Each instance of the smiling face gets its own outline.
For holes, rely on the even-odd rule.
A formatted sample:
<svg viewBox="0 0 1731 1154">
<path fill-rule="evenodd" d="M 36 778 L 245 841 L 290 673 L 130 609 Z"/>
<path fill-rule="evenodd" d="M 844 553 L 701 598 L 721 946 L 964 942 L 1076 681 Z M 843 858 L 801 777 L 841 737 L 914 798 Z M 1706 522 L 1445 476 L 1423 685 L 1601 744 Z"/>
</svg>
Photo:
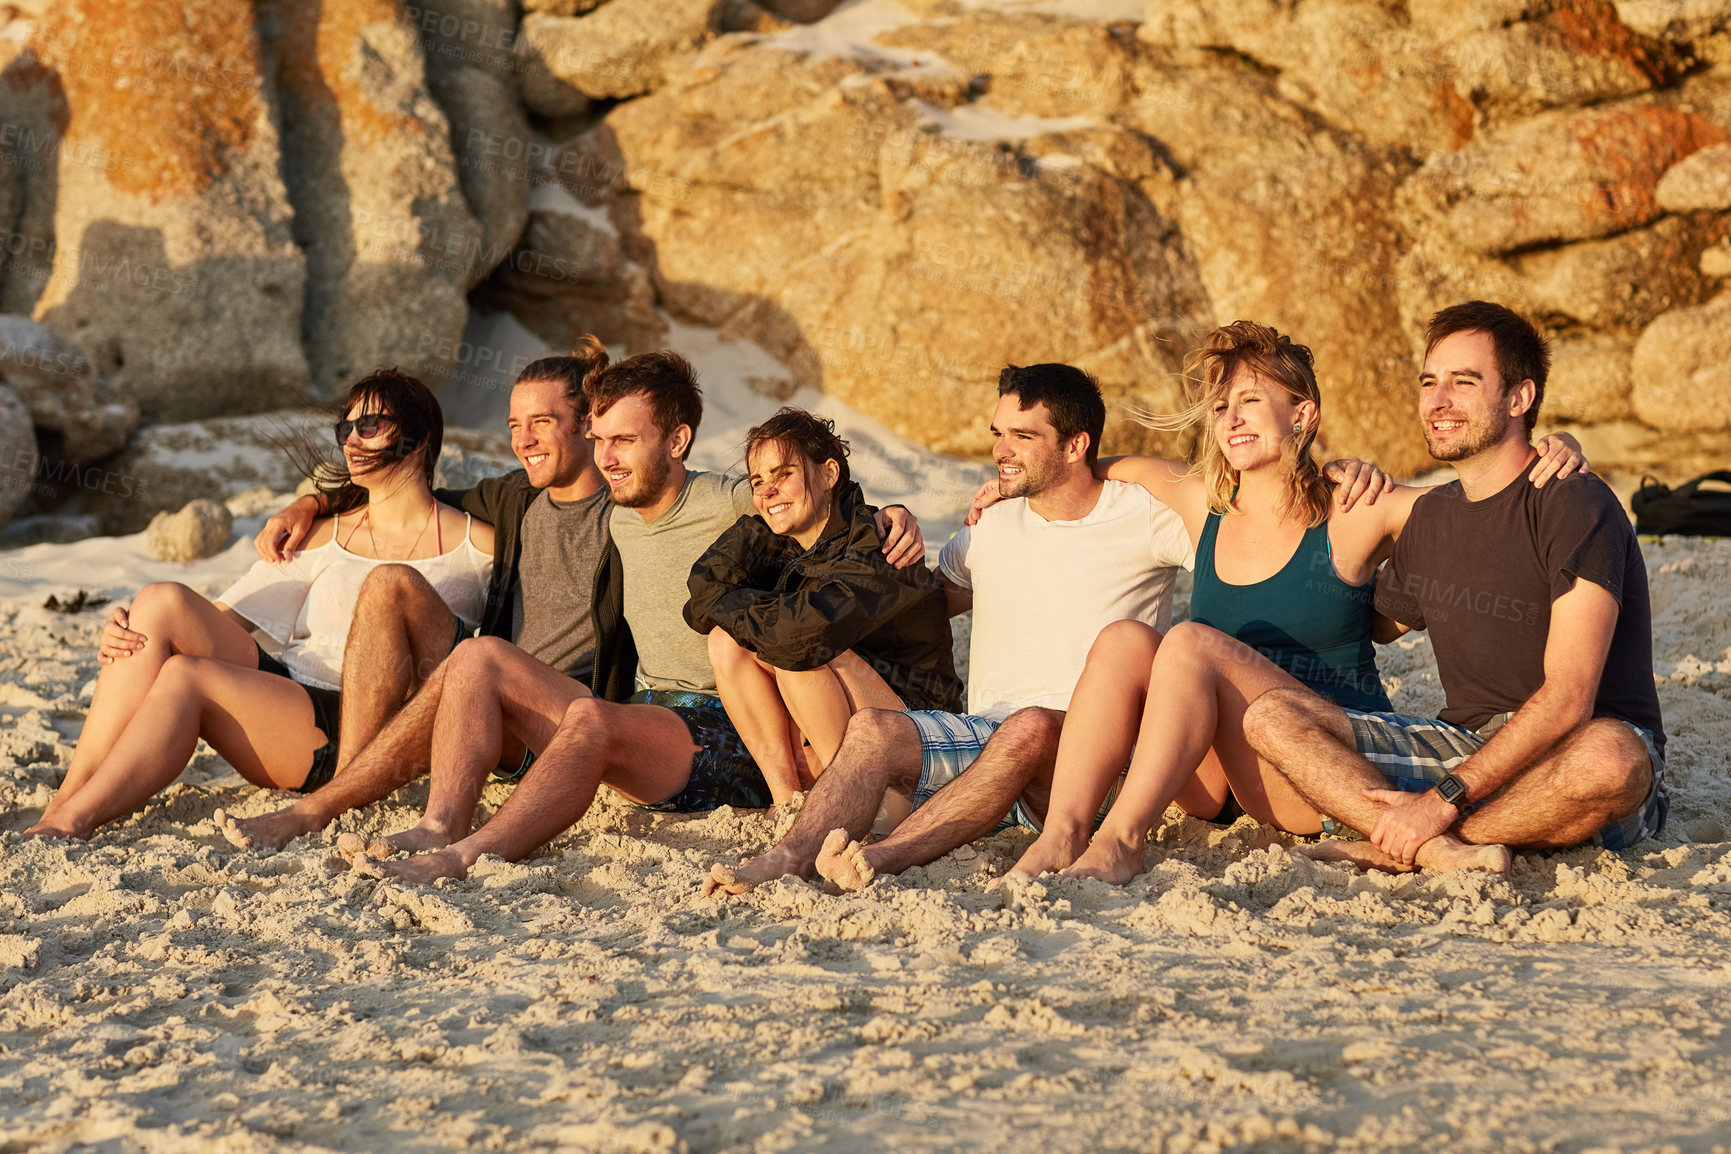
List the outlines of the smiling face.
<svg viewBox="0 0 1731 1154">
<path fill-rule="evenodd" d="M 562 382 L 551 380 L 524 380 L 514 386 L 511 396 L 511 410 L 508 422 L 514 453 L 527 472 L 531 483 L 536 489 L 563 488 L 576 484 L 591 458 L 591 449 L 573 403 L 567 396 Z"/>
<path fill-rule="evenodd" d="M 1019 396 L 1011 392 L 999 398 L 992 424 L 994 460 L 997 466 L 1000 497 L 1006 499 L 1035 496 L 1061 483 L 1075 467 L 1087 468 L 1081 448 L 1069 453 L 1052 423 L 1046 405 L 1042 401 L 1022 410 Z M 1085 438 L 1080 435 L 1071 439 L 1072 446 L 1083 444 Z"/>
<path fill-rule="evenodd" d="M 354 423 L 339 446 L 353 483 L 369 488 L 393 474 L 401 464 L 388 452 L 400 436 L 396 420 L 373 398 L 363 397 L 343 412 L 343 420 Z M 373 436 L 365 436 L 362 429 L 374 427 Z"/>
<path fill-rule="evenodd" d="M 1294 425 L 1304 426 L 1314 419 L 1314 406 L 1309 402 L 1295 403 L 1286 389 L 1248 368 L 1240 367 L 1233 375 L 1224 393 L 1216 399 L 1213 410 L 1213 435 L 1228 464 L 1241 474 L 1277 464 L 1282 460 L 1284 444 L 1295 432 Z"/>
<path fill-rule="evenodd" d="M 747 463 L 753 500 L 759 513 L 774 532 L 795 538 L 804 548 L 810 548 L 821 534 L 830 512 L 831 496 L 839 475 L 839 466 L 833 459 L 814 466 L 799 452 L 778 441 L 766 441 L 755 447 Z"/>
<path fill-rule="evenodd" d="M 1526 438 L 1523 414 L 1529 402 L 1528 390 L 1518 388 L 1506 391 L 1498 368 L 1495 344 L 1490 334 L 1480 331 L 1462 331 L 1443 338 L 1429 351 L 1421 374 L 1419 408 L 1427 445 L 1434 459 L 1450 462 L 1465 460 L 1496 446 L 1509 437 Z"/>
<path fill-rule="evenodd" d="M 642 508 L 654 505 L 665 495 L 671 481 L 676 458 L 682 455 L 690 443 L 689 430 L 683 425 L 664 438 L 655 424 L 653 409 L 644 394 L 636 393 L 624 396 L 591 420 L 590 436 L 594 442 L 594 460 L 608 484 L 614 504 L 629 508 Z"/>
</svg>

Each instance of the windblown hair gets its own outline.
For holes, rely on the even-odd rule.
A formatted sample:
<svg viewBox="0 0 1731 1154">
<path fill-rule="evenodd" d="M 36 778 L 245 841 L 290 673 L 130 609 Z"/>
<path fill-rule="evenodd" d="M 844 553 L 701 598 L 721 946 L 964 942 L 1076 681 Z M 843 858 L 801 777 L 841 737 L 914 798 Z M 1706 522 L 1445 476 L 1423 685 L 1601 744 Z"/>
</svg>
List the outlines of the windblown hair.
<svg viewBox="0 0 1731 1154">
<path fill-rule="evenodd" d="M 430 489 L 442 445 L 444 425 L 441 406 L 431 391 L 418 379 L 393 367 L 375 371 L 354 384 L 341 406 L 332 411 L 333 420 L 340 421 L 358 405 L 362 412 L 382 414 L 392 417 L 391 438 L 385 445 L 365 453 L 352 472 L 338 447 L 334 459 L 326 441 L 316 441 L 304 433 L 290 436 L 280 443 L 301 473 L 310 479 L 323 500 L 326 515 L 339 515 L 366 505 L 369 491 L 355 483 L 352 476 L 392 468 L 418 453 L 421 476 Z"/>
<path fill-rule="evenodd" d="M 1282 511 L 1285 516 L 1300 516 L 1310 528 L 1326 522 L 1331 491 L 1314 456 L 1313 444 L 1320 424 L 1321 400 L 1311 350 L 1269 326 L 1242 320 L 1215 329 L 1185 358 L 1184 371 L 1188 404 L 1176 414 L 1154 414 L 1132 410 L 1131 417 L 1147 427 L 1166 432 L 1200 431 L 1191 469 L 1204 477 L 1210 510 L 1219 514 L 1234 511 L 1234 495 L 1239 483 L 1239 472 L 1231 467 L 1211 427 L 1216 404 L 1224 402 L 1238 373 L 1251 372 L 1285 391 L 1294 404 L 1310 400 L 1319 416 L 1296 432 L 1288 432 L 1282 440 L 1282 463 L 1286 491 Z"/>
<path fill-rule="evenodd" d="M 694 438 L 702 417 L 702 392 L 693 367 L 683 356 L 671 350 L 660 350 L 655 352 L 640 354 L 589 372 L 584 379 L 584 390 L 588 398 L 590 415 L 599 417 L 625 397 L 636 394 L 644 395 L 653 412 L 655 425 L 665 440 L 681 425 L 689 426 Z"/>
<path fill-rule="evenodd" d="M 593 334 L 584 334 L 569 354 L 543 357 L 529 363 L 518 375 L 515 384 L 544 381 L 561 384 L 565 398 L 571 401 L 579 421 L 589 414 L 589 400 L 584 388 L 584 381 L 590 372 L 608 367 L 610 357 L 601 341 Z"/>
<path fill-rule="evenodd" d="M 1534 401 L 1523 416 L 1529 437 L 1535 425 L 1543 399 L 1552 358 L 1549 344 L 1529 321 L 1505 306 L 1495 303 L 1475 300 L 1447 307 L 1436 313 L 1429 322 L 1425 354 L 1427 358 L 1438 343 L 1447 337 L 1462 332 L 1482 331 L 1492 338 L 1504 397 L 1524 380 L 1533 380 L 1535 387 Z"/>
<path fill-rule="evenodd" d="M 850 444 L 836 434 L 833 420 L 796 407 L 783 407 L 763 423 L 749 430 L 744 445 L 744 457 L 749 473 L 751 456 L 766 443 L 780 444 L 785 452 L 796 453 L 807 463 L 816 468 L 829 459 L 836 461 L 839 468 L 835 489 L 843 488 L 851 478 L 848 459 Z"/>
</svg>

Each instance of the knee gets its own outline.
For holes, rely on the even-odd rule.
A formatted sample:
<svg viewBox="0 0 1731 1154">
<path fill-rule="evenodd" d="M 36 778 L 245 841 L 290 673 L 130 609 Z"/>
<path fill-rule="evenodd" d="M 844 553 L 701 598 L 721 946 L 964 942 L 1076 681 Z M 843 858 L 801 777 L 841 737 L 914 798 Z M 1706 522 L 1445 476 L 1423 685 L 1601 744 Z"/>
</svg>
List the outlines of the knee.
<svg viewBox="0 0 1731 1154">
<path fill-rule="evenodd" d="M 512 646 L 500 638 L 489 636 L 464 638 L 458 643 L 439 668 L 444 671 L 442 675 L 447 684 L 476 684 L 493 682 L 504 650 Z"/>
<path fill-rule="evenodd" d="M 1570 784 L 1586 798 L 1603 801 L 1620 811 L 1637 805 L 1650 788 L 1652 770 L 1650 757 L 1643 742 L 1626 724 L 1608 719 L 1596 719 L 1587 725 L 1577 740 L 1577 754 L 1569 776 Z"/>
<path fill-rule="evenodd" d="M 1059 741 L 1065 716 L 1065 712 L 1042 707 L 1027 707 L 1012 714 L 1001 724 L 992 739 L 1000 743 L 1011 743 L 1025 753 L 1037 755 L 1044 751 L 1055 751 Z"/>
<path fill-rule="evenodd" d="M 1105 660 L 1145 665 L 1151 662 L 1162 641 L 1161 634 L 1152 627 L 1138 620 L 1128 619 L 1110 623 L 1098 634 L 1088 656 L 1089 664 Z"/>
<path fill-rule="evenodd" d="M 183 615 L 195 601 L 205 601 L 202 597 L 185 585 L 177 582 L 158 582 L 145 585 L 135 597 L 128 611 L 128 616 L 135 629 L 142 622 L 161 622 Z"/>
<path fill-rule="evenodd" d="M 875 708 L 866 708 L 855 712 L 849 719 L 844 736 L 844 744 L 851 740 L 869 740 L 880 741 L 889 740 L 901 732 L 902 728 L 911 724 L 904 713 L 894 710 Z"/>
<path fill-rule="evenodd" d="M 151 691 L 164 694 L 183 695 L 195 690 L 198 684 L 200 668 L 205 659 L 176 654 L 169 657 L 164 661 L 151 684 Z"/>
<path fill-rule="evenodd" d="M 707 650 L 712 665 L 718 672 L 723 670 L 734 671 L 754 659 L 754 655 L 742 647 L 723 629 L 718 627 L 711 630 L 707 637 Z"/>
<path fill-rule="evenodd" d="M 412 567 L 402 564 L 389 563 L 376 566 L 366 574 L 357 596 L 355 616 L 372 618 L 385 617 L 401 617 L 425 595 L 438 596 L 423 575 Z"/>
<path fill-rule="evenodd" d="M 1305 691 L 1286 687 L 1268 690 L 1250 704 L 1245 711 L 1242 724 L 1246 741 L 1259 753 L 1266 754 L 1279 743 L 1283 736 L 1291 732 L 1294 726 L 1303 724 L 1309 713 L 1309 696 Z"/>
<path fill-rule="evenodd" d="M 610 732 L 610 713 L 609 704 L 601 699 L 587 696 L 577 698 L 567 705 L 558 725 L 560 731 L 581 732 L 593 738 L 606 739 Z"/>
</svg>

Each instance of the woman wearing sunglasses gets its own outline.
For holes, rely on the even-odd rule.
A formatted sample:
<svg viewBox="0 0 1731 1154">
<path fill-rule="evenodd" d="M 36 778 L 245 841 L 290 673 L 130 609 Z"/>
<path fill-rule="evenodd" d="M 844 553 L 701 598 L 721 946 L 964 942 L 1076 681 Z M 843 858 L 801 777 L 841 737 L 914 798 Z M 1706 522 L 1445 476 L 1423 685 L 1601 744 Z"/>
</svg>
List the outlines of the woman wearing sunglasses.
<svg viewBox="0 0 1731 1154">
<path fill-rule="evenodd" d="M 178 583 L 155 583 L 142 589 L 128 610 L 115 609 L 110 621 L 145 638 L 137 651 L 103 648 L 95 694 L 65 780 L 28 837 L 89 837 L 98 827 L 130 812 L 181 774 L 201 737 L 247 780 L 260 787 L 311 792 L 335 773 L 343 650 L 361 583 L 373 569 L 386 562 L 411 566 L 427 578 L 453 613 L 458 636 L 472 629 L 484 603 L 493 550 L 493 529 L 435 501 L 430 484 L 442 442 L 443 420 L 437 400 L 418 379 L 383 369 L 352 387 L 335 428 L 341 463 L 320 460 L 307 470 L 326 497 L 330 515 L 318 520 L 302 551 L 285 564 L 259 563 L 213 602 Z M 284 646 L 278 658 L 266 653 L 253 638 L 256 630 Z"/>
</svg>

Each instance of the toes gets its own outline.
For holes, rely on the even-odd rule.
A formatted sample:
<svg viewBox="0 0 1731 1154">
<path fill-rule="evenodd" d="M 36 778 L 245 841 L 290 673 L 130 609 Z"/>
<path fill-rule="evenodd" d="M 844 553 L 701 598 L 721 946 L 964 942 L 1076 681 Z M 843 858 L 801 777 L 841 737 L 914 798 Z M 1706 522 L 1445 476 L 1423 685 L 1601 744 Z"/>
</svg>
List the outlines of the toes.
<svg viewBox="0 0 1731 1154">
<path fill-rule="evenodd" d="M 822 846 L 821 852 L 828 855 L 839 855 L 845 848 L 849 840 L 846 831 L 842 829 L 833 829 L 827 834 Z"/>
<path fill-rule="evenodd" d="M 335 844 L 336 852 L 346 861 L 353 865 L 359 857 L 366 856 L 368 846 L 365 840 L 355 833 L 345 833 L 338 836 Z"/>
<path fill-rule="evenodd" d="M 364 850 L 353 855 L 351 862 L 351 867 L 354 872 L 363 876 L 375 878 L 382 878 L 386 876 L 385 871 L 376 863 L 370 859 Z"/>
<path fill-rule="evenodd" d="M 375 860 L 381 860 L 393 857 L 398 851 L 396 846 L 387 839 L 380 837 L 369 841 L 365 848 L 366 855 Z"/>
</svg>

